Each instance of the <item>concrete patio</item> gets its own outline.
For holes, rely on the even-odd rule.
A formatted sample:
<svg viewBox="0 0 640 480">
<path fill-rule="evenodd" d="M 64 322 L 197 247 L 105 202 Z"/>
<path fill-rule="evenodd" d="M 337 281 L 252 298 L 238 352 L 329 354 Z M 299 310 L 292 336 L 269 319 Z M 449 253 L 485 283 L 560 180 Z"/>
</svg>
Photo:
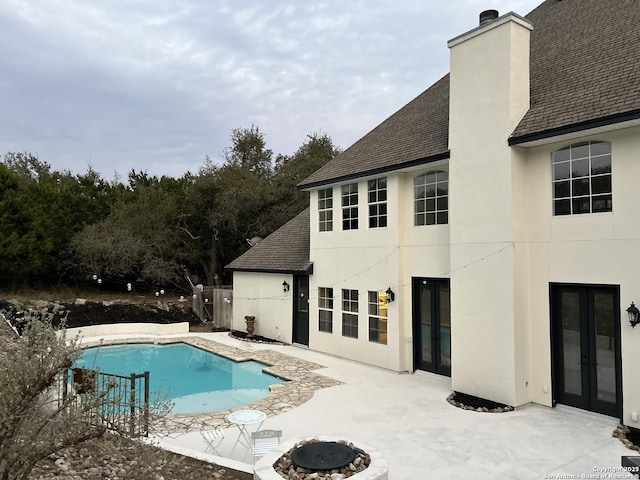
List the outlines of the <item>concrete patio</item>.
<svg viewBox="0 0 640 480">
<path fill-rule="evenodd" d="M 453 407 L 445 399 L 451 392 L 449 379 L 421 372 L 413 374 L 399 374 L 292 346 L 256 344 L 230 338 L 226 333 L 184 335 L 188 337 L 199 337 L 248 352 L 270 350 L 323 366 L 313 372 L 341 383 L 316 390 L 311 398 L 295 408 L 267 417 L 262 428 L 283 429 L 283 440 L 321 435 L 329 435 L 367 444 L 379 450 L 389 464 L 389 478 L 400 479 L 428 478 L 521 479 L 566 478 L 634 478 L 621 470 L 621 456 L 638 454 L 624 446 L 611 434 L 618 423 L 616 419 L 561 406 L 553 409 L 537 405 L 527 405 L 512 412 L 495 414 L 471 412 Z M 205 445 L 198 431 L 153 438 L 162 447 L 248 472 L 252 471 L 252 457 L 245 449 L 232 447 L 238 435 L 237 428 L 225 424 L 225 438 L 219 449 L 222 457 L 204 454 Z M 115 337 L 102 337 L 114 341 Z"/>
</svg>

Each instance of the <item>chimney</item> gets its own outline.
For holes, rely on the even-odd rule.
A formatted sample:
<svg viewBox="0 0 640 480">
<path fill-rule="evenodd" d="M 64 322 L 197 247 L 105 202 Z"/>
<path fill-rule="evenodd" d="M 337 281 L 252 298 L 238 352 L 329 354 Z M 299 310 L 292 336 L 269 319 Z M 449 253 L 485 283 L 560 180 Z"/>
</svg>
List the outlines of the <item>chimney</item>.
<svg viewBox="0 0 640 480">
<path fill-rule="evenodd" d="M 496 10 L 486 10 L 482 12 L 481 12 L 479 16 L 479 26 L 483 26 L 493 21 L 498 18 L 499 14 L 500 13 Z"/>
</svg>

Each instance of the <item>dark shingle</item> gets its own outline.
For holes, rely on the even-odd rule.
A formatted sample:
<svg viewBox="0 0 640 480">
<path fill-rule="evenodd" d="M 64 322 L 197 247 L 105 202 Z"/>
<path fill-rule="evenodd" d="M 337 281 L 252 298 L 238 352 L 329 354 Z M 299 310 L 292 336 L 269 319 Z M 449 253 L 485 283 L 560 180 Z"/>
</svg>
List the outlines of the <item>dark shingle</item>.
<svg viewBox="0 0 640 480">
<path fill-rule="evenodd" d="M 535 26 L 531 38 L 531 53 L 530 80 L 531 104 L 529 110 L 513 133 L 512 138 L 522 137 L 640 110 L 640 3 L 636 0 L 548 0 L 526 16 Z"/>
<path fill-rule="evenodd" d="M 239 271 L 271 272 L 278 273 L 308 273 L 313 265 L 310 261 L 310 218 L 309 207 L 291 220 L 225 267 L 230 270 Z"/>
<path fill-rule="evenodd" d="M 531 103 L 530 109 L 512 134 L 511 143 L 517 143 L 529 136 L 608 117 L 616 117 L 629 112 L 640 117 L 640 4 L 637 0 L 547 0 L 527 16 L 534 28 L 531 35 L 530 81 Z M 412 164 L 447 157 L 448 149 L 449 79 L 447 75 L 301 183 L 299 188 L 308 188 L 399 168 Z"/>
<path fill-rule="evenodd" d="M 391 170 L 415 161 L 425 161 L 431 157 L 446 156 L 448 152 L 449 76 L 447 75 L 371 131 L 357 142 L 302 182 L 298 187 L 306 188 L 341 179 L 347 179 L 354 175 L 359 175 L 373 172 Z"/>
</svg>

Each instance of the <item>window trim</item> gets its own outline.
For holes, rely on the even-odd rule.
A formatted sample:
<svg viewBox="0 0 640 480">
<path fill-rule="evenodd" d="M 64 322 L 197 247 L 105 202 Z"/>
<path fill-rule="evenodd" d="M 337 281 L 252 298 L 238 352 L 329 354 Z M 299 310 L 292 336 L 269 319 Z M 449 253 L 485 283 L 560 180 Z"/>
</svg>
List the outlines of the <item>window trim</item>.
<svg viewBox="0 0 640 480">
<path fill-rule="evenodd" d="M 359 297 L 358 290 L 352 289 L 342 289 L 341 307 L 342 311 L 342 336 L 349 338 L 358 339 L 359 333 L 358 323 L 359 317 Z M 348 317 L 351 321 L 349 323 L 345 323 Z M 347 332 L 352 334 L 345 333 Z"/>
<path fill-rule="evenodd" d="M 318 189 L 318 232 L 329 232 L 333 231 L 333 188 Z M 322 193 L 327 196 L 321 197 Z"/>
<path fill-rule="evenodd" d="M 418 227 L 436 225 L 447 225 L 449 216 L 449 171 L 442 169 L 434 169 L 423 172 L 413 178 L 413 225 Z M 433 196 L 427 195 L 429 186 L 433 186 Z M 440 188 L 446 183 L 446 193 L 442 194 Z M 429 201 L 433 201 L 433 208 L 428 208 Z M 433 175 L 433 181 L 427 182 L 428 178 Z M 424 208 L 419 208 L 420 202 L 423 202 Z M 422 189 L 422 195 L 418 195 L 419 189 Z M 446 207 L 442 208 L 441 203 L 446 203 Z"/>
<path fill-rule="evenodd" d="M 333 320 L 334 298 L 333 287 L 318 287 L 318 331 L 325 333 L 333 333 Z M 321 314 L 323 312 L 328 313 L 329 319 L 324 321 Z M 324 325 L 328 325 L 328 328 L 322 328 Z"/>
<path fill-rule="evenodd" d="M 358 182 L 354 183 L 346 184 L 341 186 L 341 198 L 342 220 L 342 231 L 358 230 Z"/>
<path fill-rule="evenodd" d="M 613 190 L 612 153 L 611 142 L 600 140 L 590 140 L 571 144 L 551 152 L 551 208 L 553 217 L 563 217 L 590 214 L 609 213 L 613 212 Z M 605 160 L 604 168 L 608 170 L 603 173 L 593 173 L 594 161 Z M 595 201 L 603 202 L 604 208 L 594 209 Z M 604 150 L 594 152 L 594 145 L 605 146 Z M 588 193 L 575 191 L 586 187 Z M 600 191 L 594 193 L 594 184 Z M 584 201 L 588 201 L 588 210 L 586 206 Z M 585 156 L 584 147 L 588 148 Z M 604 180 L 604 185 L 597 184 Z"/>
<path fill-rule="evenodd" d="M 381 177 L 367 181 L 367 186 L 369 214 L 369 228 L 386 228 L 388 224 L 388 212 L 387 177 Z M 374 199 L 372 202 L 372 194 Z M 382 187 L 379 185 L 383 183 Z"/>
<path fill-rule="evenodd" d="M 368 338 L 369 342 L 384 345 L 388 345 L 388 313 L 386 299 L 386 292 L 374 291 L 368 291 L 368 295 L 367 299 L 368 303 Z M 372 328 L 372 321 L 378 321 L 378 328 Z M 374 331 L 378 332 L 377 339 L 372 339 L 372 332 Z M 381 329 L 383 323 L 384 325 L 384 331 Z M 384 334 L 384 341 L 380 340 Z M 380 297 L 384 296 L 384 300 Z"/>
</svg>

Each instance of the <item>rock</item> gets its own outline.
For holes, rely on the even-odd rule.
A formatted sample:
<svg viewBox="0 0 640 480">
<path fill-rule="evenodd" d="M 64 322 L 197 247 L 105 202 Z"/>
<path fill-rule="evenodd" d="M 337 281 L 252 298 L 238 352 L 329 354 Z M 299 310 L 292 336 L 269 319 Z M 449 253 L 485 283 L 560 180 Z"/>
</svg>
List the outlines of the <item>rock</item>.
<svg viewBox="0 0 640 480">
<path fill-rule="evenodd" d="M 87 301 L 87 300 L 82 298 L 78 298 L 75 300 L 75 304 L 78 305 L 85 305 Z"/>
<path fill-rule="evenodd" d="M 332 473 L 330 477 L 331 480 L 341 480 L 345 479 L 345 476 L 339 473 Z"/>
</svg>

